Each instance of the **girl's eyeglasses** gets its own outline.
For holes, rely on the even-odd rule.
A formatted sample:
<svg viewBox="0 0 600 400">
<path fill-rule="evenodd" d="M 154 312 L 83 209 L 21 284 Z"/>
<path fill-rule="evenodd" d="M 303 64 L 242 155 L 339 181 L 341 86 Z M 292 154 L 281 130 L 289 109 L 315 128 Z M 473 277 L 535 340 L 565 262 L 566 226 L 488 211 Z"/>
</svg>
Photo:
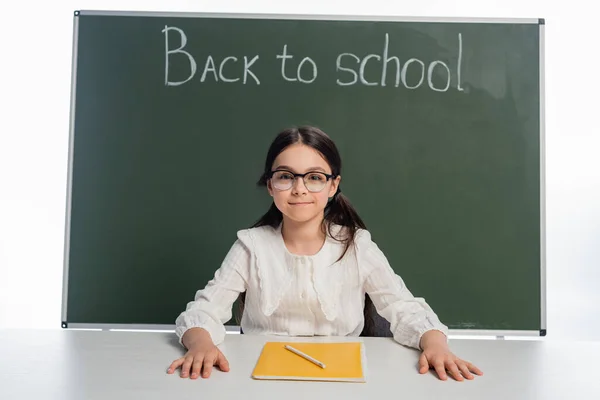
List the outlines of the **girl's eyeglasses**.
<svg viewBox="0 0 600 400">
<path fill-rule="evenodd" d="M 291 189 L 297 177 L 302 177 L 305 187 L 311 192 L 321 192 L 325 187 L 328 180 L 334 178 L 334 175 L 320 172 L 308 172 L 304 174 L 298 174 L 283 170 L 276 170 L 269 173 L 269 179 L 271 179 L 272 185 L 275 189 L 283 191 Z"/>
</svg>

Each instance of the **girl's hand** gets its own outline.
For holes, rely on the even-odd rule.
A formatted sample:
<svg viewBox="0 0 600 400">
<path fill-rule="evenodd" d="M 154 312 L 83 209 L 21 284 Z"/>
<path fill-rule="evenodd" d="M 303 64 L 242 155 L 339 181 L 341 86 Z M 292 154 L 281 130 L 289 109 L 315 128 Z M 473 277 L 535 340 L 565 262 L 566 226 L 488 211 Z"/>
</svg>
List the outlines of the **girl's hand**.
<svg viewBox="0 0 600 400">
<path fill-rule="evenodd" d="M 181 378 L 187 378 L 189 375 L 191 379 L 197 379 L 202 371 L 202 378 L 208 378 L 212 371 L 212 367 L 217 365 L 221 371 L 229 372 L 229 364 L 226 358 L 223 354 L 213 343 L 208 334 L 204 334 L 201 332 L 190 332 L 190 337 L 193 333 L 196 337 L 192 340 L 190 339 L 189 343 L 194 343 L 188 347 L 188 352 L 182 357 L 172 362 L 167 371 L 168 374 L 173 374 L 177 368 L 181 367 Z M 184 335 L 184 343 L 188 339 Z"/>
<path fill-rule="evenodd" d="M 191 379 L 197 379 L 200 375 L 202 369 L 202 378 L 208 378 L 212 371 L 212 366 L 217 365 L 221 371 L 228 372 L 229 370 L 229 364 L 226 358 L 220 350 L 212 344 L 211 347 L 197 348 L 193 348 L 188 351 L 185 356 L 173 361 L 168 370 L 167 373 L 172 374 L 181 366 L 181 378 L 187 378 L 189 374 Z"/>
<path fill-rule="evenodd" d="M 473 372 L 477 375 L 483 375 L 482 371 L 472 364 L 457 357 L 450 351 L 444 334 L 438 331 L 428 331 L 423 336 L 421 340 L 421 346 L 423 350 L 419 360 L 419 373 L 424 374 L 431 368 L 435 370 L 441 380 L 447 380 L 447 370 L 453 378 L 458 381 L 462 381 L 466 378 L 470 380 L 474 379 Z"/>
</svg>

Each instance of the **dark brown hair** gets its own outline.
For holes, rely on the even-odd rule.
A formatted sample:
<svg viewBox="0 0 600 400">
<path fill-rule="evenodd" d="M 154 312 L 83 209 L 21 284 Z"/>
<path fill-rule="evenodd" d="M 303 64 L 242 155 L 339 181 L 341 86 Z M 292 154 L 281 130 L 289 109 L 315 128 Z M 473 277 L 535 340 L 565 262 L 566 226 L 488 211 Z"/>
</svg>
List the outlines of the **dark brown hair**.
<svg viewBox="0 0 600 400">
<path fill-rule="evenodd" d="M 335 178 L 341 175 L 341 158 L 336 146 L 329 136 L 319 129 L 312 126 L 300 126 L 286 129 L 278 134 L 269 147 L 264 166 L 264 170 L 257 184 L 266 187 L 273 164 L 277 156 L 289 146 L 299 143 L 309 146 L 319 152 L 327 162 L 332 170 L 332 174 Z M 350 202 L 348 198 L 343 195 L 339 186 L 333 197 L 328 203 L 324 211 L 324 223 L 322 228 L 328 232 L 331 237 L 345 244 L 344 250 L 340 259 L 345 255 L 349 247 L 353 245 L 355 234 L 358 228 L 366 229 L 366 226 Z M 252 227 L 269 226 L 276 228 L 284 220 L 281 212 L 273 202 L 269 209 Z M 333 225 L 338 225 L 345 227 L 343 236 L 332 232 Z"/>
</svg>

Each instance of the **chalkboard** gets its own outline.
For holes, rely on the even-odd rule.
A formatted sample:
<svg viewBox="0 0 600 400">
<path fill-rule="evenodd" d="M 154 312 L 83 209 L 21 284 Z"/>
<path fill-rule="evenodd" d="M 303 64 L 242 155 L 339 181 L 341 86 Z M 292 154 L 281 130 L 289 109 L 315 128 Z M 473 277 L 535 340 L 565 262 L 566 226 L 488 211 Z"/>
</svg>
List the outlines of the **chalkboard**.
<svg viewBox="0 0 600 400">
<path fill-rule="evenodd" d="M 266 190 L 256 186 L 269 143 L 281 129 L 306 124 L 318 126 L 334 139 L 343 157 L 341 190 L 349 197 L 390 262 L 415 296 L 424 297 L 451 330 L 545 332 L 543 182 L 543 20 L 477 20 L 228 15 L 104 12 L 75 12 L 71 130 L 70 137 L 62 326 L 171 326 L 186 304 L 211 278 L 235 240 L 237 231 L 251 226 L 272 204 Z"/>
</svg>

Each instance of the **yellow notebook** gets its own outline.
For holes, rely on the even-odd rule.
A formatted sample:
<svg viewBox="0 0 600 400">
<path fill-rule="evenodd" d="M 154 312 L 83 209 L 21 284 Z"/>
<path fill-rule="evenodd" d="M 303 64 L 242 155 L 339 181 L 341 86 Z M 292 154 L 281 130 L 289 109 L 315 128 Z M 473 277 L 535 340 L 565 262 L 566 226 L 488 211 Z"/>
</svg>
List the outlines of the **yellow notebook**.
<svg viewBox="0 0 600 400">
<path fill-rule="evenodd" d="M 251 376 L 255 379 L 280 380 L 302 380 L 325 381 L 356 382 L 366 382 L 365 371 L 366 362 L 363 342 L 308 343 L 302 342 L 266 342 Z M 324 369 L 285 348 L 285 345 L 289 345 L 326 365 Z"/>
</svg>

